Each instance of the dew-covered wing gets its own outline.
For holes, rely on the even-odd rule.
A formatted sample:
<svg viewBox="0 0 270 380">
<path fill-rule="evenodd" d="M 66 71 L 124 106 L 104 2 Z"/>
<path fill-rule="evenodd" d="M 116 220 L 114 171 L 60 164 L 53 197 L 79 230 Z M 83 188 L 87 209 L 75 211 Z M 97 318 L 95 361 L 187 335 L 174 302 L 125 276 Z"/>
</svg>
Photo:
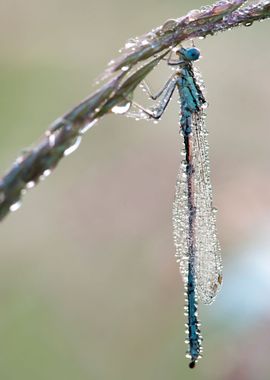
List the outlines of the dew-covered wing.
<svg viewBox="0 0 270 380">
<path fill-rule="evenodd" d="M 207 132 L 204 125 L 204 117 L 203 110 L 192 115 L 192 148 L 194 175 L 194 182 L 193 186 L 195 207 L 193 239 L 194 271 L 196 282 L 196 288 L 198 297 L 201 302 L 208 304 L 212 302 L 220 286 L 222 279 L 222 269 L 220 248 L 216 230 L 216 211 L 213 207 L 212 202 L 212 190 L 210 180 L 210 174 L 208 152 Z M 185 160 L 183 160 L 177 178 L 175 198 L 173 206 L 173 217 L 174 241 L 176 248 L 176 255 L 185 283 L 187 279 L 188 260 L 189 230 L 189 216 L 186 165 Z"/>
</svg>

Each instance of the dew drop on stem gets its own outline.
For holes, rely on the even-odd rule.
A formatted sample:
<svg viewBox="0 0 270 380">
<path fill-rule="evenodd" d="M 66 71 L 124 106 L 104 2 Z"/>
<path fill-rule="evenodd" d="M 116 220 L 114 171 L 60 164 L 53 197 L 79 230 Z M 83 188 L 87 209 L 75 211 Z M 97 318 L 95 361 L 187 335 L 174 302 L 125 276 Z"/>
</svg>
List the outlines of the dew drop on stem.
<svg viewBox="0 0 270 380">
<path fill-rule="evenodd" d="M 98 119 L 95 119 L 93 120 L 89 123 L 88 123 L 80 129 L 80 134 L 84 134 L 85 133 L 97 123 Z"/>
<path fill-rule="evenodd" d="M 130 101 L 126 101 L 128 102 L 121 103 L 113 107 L 111 111 L 116 114 L 122 114 L 126 113 L 129 109 L 131 105 L 131 102 Z"/>
<path fill-rule="evenodd" d="M 18 210 L 21 206 L 21 201 L 18 201 L 14 203 L 10 206 L 9 210 L 12 212 L 14 212 Z"/>
<path fill-rule="evenodd" d="M 67 156 L 73 153 L 79 146 L 81 142 L 81 136 L 79 136 L 74 140 L 73 144 L 68 147 L 64 152 L 64 156 Z"/>
<path fill-rule="evenodd" d="M 31 189 L 35 186 L 35 182 L 34 181 L 30 181 L 26 183 L 26 187 L 27 189 Z"/>
</svg>

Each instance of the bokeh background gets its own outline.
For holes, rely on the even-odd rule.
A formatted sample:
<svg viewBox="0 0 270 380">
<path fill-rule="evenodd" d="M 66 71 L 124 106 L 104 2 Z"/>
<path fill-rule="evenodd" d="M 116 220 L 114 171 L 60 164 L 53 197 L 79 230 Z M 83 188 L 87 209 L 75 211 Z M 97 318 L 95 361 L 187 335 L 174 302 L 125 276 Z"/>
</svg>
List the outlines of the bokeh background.
<svg viewBox="0 0 270 380">
<path fill-rule="evenodd" d="M 171 211 L 176 175 L 179 163 L 178 104 L 173 101 L 159 125 L 112 115 L 106 117 L 85 135 L 79 150 L 65 159 L 48 179 L 26 195 L 21 209 L 11 215 L 0 225 L 0 378 L 4 380 L 90 380 L 162 380 L 166 379 L 265 380 L 270 378 L 270 301 L 270 201 L 269 116 L 270 76 L 269 21 L 247 28 L 243 27 L 195 42 L 204 55 L 199 65 L 207 86 L 209 103 L 208 122 L 212 176 L 215 204 L 219 210 L 218 227 L 224 261 L 224 282 L 222 291 L 213 306 L 200 308 L 204 341 L 204 356 L 195 370 L 189 370 L 185 356 L 183 303 L 183 286 L 174 257 L 172 234 Z M 3 174 L 22 149 L 34 143 L 52 121 L 92 92 L 95 80 L 128 39 L 146 32 L 170 18 L 179 17 L 191 9 L 204 5 L 203 1 L 149 0 L 124 1 L 60 0 L 18 0 L 6 1 L 0 0 L 0 167 Z M 159 90 L 170 72 L 160 65 L 151 81 L 152 88 Z"/>
</svg>

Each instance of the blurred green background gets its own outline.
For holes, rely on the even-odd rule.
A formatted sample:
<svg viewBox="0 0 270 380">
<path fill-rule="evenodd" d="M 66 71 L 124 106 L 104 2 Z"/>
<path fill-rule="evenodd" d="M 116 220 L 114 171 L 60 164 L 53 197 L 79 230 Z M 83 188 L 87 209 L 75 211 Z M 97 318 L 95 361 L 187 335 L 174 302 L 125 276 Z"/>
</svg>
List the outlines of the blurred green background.
<svg viewBox="0 0 270 380">
<path fill-rule="evenodd" d="M 244 27 L 196 42 L 203 56 L 198 65 L 206 82 L 209 102 L 208 121 L 212 175 L 215 204 L 219 210 L 218 227 L 224 261 L 224 282 L 222 291 L 213 306 L 200 308 L 204 341 L 204 356 L 194 371 L 189 370 L 185 356 L 183 303 L 183 286 L 174 257 L 171 216 L 176 174 L 180 160 L 179 150 L 178 104 L 173 101 L 159 125 L 112 115 L 106 117 L 85 135 L 79 150 L 63 161 L 48 179 L 26 195 L 21 209 L 7 218 L 1 225 L 0 276 L 0 378 L 4 380 L 67 380 L 106 379 L 145 380 L 184 379 L 265 380 L 270 378 L 270 304 L 267 299 L 270 289 L 270 203 L 269 116 L 270 78 L 269 21 L 248 28 Z M 128 38 L 145 33 L 169 18 L 179 17 L 192 9 L 206 4 L 198 1 L 154 0 L 123 1 L 49 0 L 1 1 L 0 6 L 0 134 L 1 173 L 5 172 L 22 149 L 36 141 L 52 121 L 93 91 L 92 84 Z M 152 88 L 159 89 L 168 77 L 168 68 L 159 66 L 151 83 Z"/>
</svg>

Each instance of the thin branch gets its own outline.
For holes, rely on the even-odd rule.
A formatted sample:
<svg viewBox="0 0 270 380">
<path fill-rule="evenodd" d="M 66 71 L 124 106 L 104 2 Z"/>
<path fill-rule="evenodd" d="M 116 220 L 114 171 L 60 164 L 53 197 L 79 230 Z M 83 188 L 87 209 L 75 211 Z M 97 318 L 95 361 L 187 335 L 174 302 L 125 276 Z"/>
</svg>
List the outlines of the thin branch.
<svg viewBox="0 0 270 380">
<path fill-rule="evenodd" d="M 103 79 L 115 75 L 92 95 L 52 124 L 39 143 L 34 148 L 24 152 L 15 162 L 9 171 L 0 181 L 0 221 L 11 211 L 15 211 L 19 207 L 22 196 L 27 189 L 32 187 L 49 174 L 56 166 L 62 157 L 70 153 L 79 145 L 82 135 L 103 116 L 109 112 L 120 113 L 127 111 L 130 105 L 133 93 L 138 85 L 168 52 L 172 47 L 186 40 L 215 34 L 220 31 L 225 31 L 240 25 L 250 26 L 254 21 L 263 20 L 270 17 L 270 0 L 245 5 L 247 1 L 241 0 L 222 0 L 210 6 L 191 11 L 185 16 L 178 19 L 168 20 L 161 26 L 142 36 L 128 41 L 120 57 L 110 63 L 108 68 L 103 75 Z M 149 59 L 153 59 L 142 67 L 135 67 L 139 62 Z"/>
</svg>

